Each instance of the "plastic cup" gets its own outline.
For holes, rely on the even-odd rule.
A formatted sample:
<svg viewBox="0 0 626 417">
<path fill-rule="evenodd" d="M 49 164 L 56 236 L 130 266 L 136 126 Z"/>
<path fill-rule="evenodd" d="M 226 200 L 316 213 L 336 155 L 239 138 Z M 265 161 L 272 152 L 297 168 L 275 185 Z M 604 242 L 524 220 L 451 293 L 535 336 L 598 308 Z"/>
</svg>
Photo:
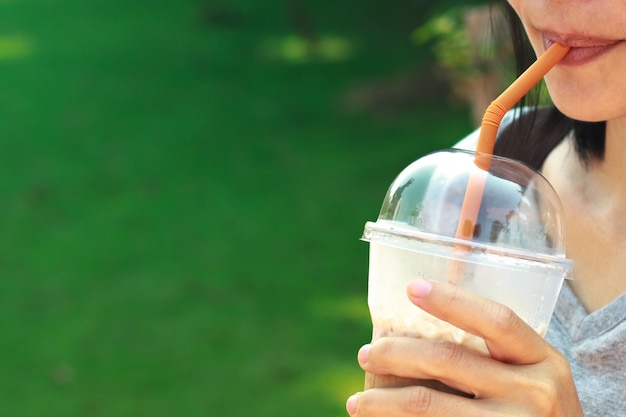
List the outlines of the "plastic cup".
<svg viewBox="0 0 626 417">
<path fill-rule="evenodd" d="M 400 173 L 389 188 L 377 221 L 366 223 L 363 240 L 370 242 L 368 301 L 373 327 L 372 340 L 388 336 L 396 336 L 443 339 L 462 344 L 488 355 L 484 341 L 432 316 L 411 303 L 406 296 L 407 283 L 419 277 L 450 282 L 509 307 L 541 335 L 545 335 L 563 280 L 570 277 L 573 263 L 565 257 L 563 210 L 555 191 L 542 175 L 521 162 L 489 155 L 490 163 L 486 171 L 474 152 L 450 149 L 433 153 L 417 160 Z M 456 232 L 468 181 L 475 176 L 484 177 L 484 187 L 471 240 L 457 239 Z M 366 374 L 365 388 L 423 385 L 463 395 L 435 381 L 418 381 L 389 376 Z"/>
</svg>

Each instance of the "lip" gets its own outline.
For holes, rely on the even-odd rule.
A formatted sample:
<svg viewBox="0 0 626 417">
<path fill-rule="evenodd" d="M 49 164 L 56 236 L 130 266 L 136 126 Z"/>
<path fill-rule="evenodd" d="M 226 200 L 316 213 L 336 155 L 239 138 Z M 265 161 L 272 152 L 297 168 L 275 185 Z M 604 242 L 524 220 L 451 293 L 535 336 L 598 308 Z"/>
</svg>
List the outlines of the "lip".
<svg viewBox="0 0 626 417">
<path fill-rule="evenodd" d="M 623 42 L 621 39 L 608 39 L 574 35 L 564 35 L 550 34 L 546 33 L 544 36 L 544 46 L 546 49 L 554 43 L 559 43 L 571 47 L 570 51 L 560 63 L 564 65 L 576 66 L 586 64 L 595 60 Z"/>
</svg>

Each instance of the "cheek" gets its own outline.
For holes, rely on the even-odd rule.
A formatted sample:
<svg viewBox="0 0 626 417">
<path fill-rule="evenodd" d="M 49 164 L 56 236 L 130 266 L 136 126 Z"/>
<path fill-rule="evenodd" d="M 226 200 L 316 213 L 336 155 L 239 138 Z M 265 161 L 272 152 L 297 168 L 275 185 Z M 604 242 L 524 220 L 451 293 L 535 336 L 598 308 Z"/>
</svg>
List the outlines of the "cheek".
<svg viewBox="0 0 626 417">
<path fill-rule="evenodd" d="M 626 115 L 626 100 L 622 99 L 626 96 L 626 82 L 618 80 L 612 85 L 602 82 L 594 82 L 587 79 L 587 82 L 576 82 L 561 76 L 556 72 L 546 76 L 546 84 L 551 97 L 557 108 L 568 117 L 578 120 L 592 122 L 605 121 Z"/>
</svg>

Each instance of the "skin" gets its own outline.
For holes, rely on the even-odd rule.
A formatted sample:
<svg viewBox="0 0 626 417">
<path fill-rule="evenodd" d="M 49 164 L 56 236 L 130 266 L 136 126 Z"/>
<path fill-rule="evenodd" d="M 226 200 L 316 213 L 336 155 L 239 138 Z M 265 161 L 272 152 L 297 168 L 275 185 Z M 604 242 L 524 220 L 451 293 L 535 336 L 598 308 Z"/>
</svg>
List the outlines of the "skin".
<svg viewBox="0 0 626 417">
<path fill-rule="evenodd" d="M 568 44 L 575 48 L 590 47 L 586 51 L 580 50 L 555 67 L 546 77 L 547 86 L 555 105 L 569 117 L 586 121 L 607 121 L 606 156 L 585 165 L 576 156 L 572 139 L 566 139 L 548 157 L 542 171 L 560 196 L 565 212 L 567 231 L 567 256 L 575 262 L 574 281 L 567 283 L 589 313 L 605 306 L 626 291 L 626 261 L 622 255 L 626 250 L 626 145 L 626 76 L 626 0 L 509 0 L 520 17 L 537 55 L 546 50 L 546 40 Z M 419 280 L 408 286 L 407 295 L 414 304 L 436 316 L 485 339 L 492 357 L 482 356 L 462 346 L 443 341 L 406 338 L 383 338 L 361 348 L 357 357 L 364 371 L 423 379 L 438 379 L 452 387 L 475 395 L 470 399 L 439 392 L 423 387 L 373 389 L 353 395 L 347 402 L 348 413 L 354 417 L 463 416 L 467 417 L 514 416 L 583 417 L 569 365 L 563 356 L 539 336 L 510 310 L 503 306 L 444 283 Z"/>
<path fill-rule="evenodd" d="M 587 311 L 592 312 L 611 302 L 626 290 L 626 278 L 622 272 L 626 266 L 626 261 L 622 255 L 626 249 L 626 189 L 623 184 L 626 177 L 626 147 L 624 143 L 626 132 L 626 72 L 626 0 L 605 0 L 593 1 L 575 0 L 565 1 L 513 0 L 509 2 L 520 17 L 533 47 L 538 55 L 544 52 L 544 39 L 549 38 L 575 46 L 613 44 L 610 48 L 590 61 L 569 65 L 558 65 L 546 75 L 546 83 L 554 103 L 563 113 L 572 118 L 585 121 L 607 121 L 606 150 L 603 160 L 594 160 L 585 167 L 575 155 L 572 140 L 565 140 L 546 160 L 542 172 L 555 188 L 561 199 L 566 215 L 568 256 L 575 261 L 575 281 L 569 284 Z M 585 213 L 584 221 L 579 213 Z"/>
<path fill-rule="evenodd" d="M 422 387 L 371 389 L 353 396 L 346 402 L 349 415 L 356 417 L 462 416 L 467 417 L 524 416 L 582 417 L 583 413 L 579 403 L 569 366 L 564 357 L 540 337 L 508 308 L 446 283 L 417 280 L 407 288 L 408 297 L 414 304 L 436 316 L 486 340 L 491 357 L 485 356 L 457 344 L 436 340 L 395 337 L 382 338 L 360 349 L 358 356 L 360 366 L 368 372 L 426 379 L 437 379 L 454 388 L 474 395 L 473 399 L 448 394 Z"/>
</svg>

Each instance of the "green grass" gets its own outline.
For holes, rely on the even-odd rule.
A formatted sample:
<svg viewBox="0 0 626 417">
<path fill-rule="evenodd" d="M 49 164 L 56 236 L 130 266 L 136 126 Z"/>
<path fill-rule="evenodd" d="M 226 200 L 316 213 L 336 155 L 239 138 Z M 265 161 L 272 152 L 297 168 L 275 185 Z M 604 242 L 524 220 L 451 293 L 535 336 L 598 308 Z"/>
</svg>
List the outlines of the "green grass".
<svg viewBox="0 0 626 417">
<path fill-rule="evenodd" d="M 344 41 L 349 48 L 344 60 L 291 62 L 264 53 L 264 45 L 275 45 L 294 33 L 281 2 L 224 1 L 0 0 L 0 326 L 0 416 L 48 416 L 342 416 L 345 398 L 359 388 L 363 377 L 354 360 L 357 348 L 369 338 L 366 296 L 367 245 L 359 240 L 365 221 L 376 218 L 387 186 L 401 169 L 427 151 L 451 145 L 471 129 L 466 111 L 429 97 L 386 115 L 341 110 L 340 99 L 351 87 L 423 65 L 429 56 L 409 43 L 410 30 L 421 21 L 413 2 L 403 0 L 392 8 L 379 2 L 308 2 L 319 33 Z M 1 39 L 13 39 L 12 47 L 3 52 Z"/>
</svg>

